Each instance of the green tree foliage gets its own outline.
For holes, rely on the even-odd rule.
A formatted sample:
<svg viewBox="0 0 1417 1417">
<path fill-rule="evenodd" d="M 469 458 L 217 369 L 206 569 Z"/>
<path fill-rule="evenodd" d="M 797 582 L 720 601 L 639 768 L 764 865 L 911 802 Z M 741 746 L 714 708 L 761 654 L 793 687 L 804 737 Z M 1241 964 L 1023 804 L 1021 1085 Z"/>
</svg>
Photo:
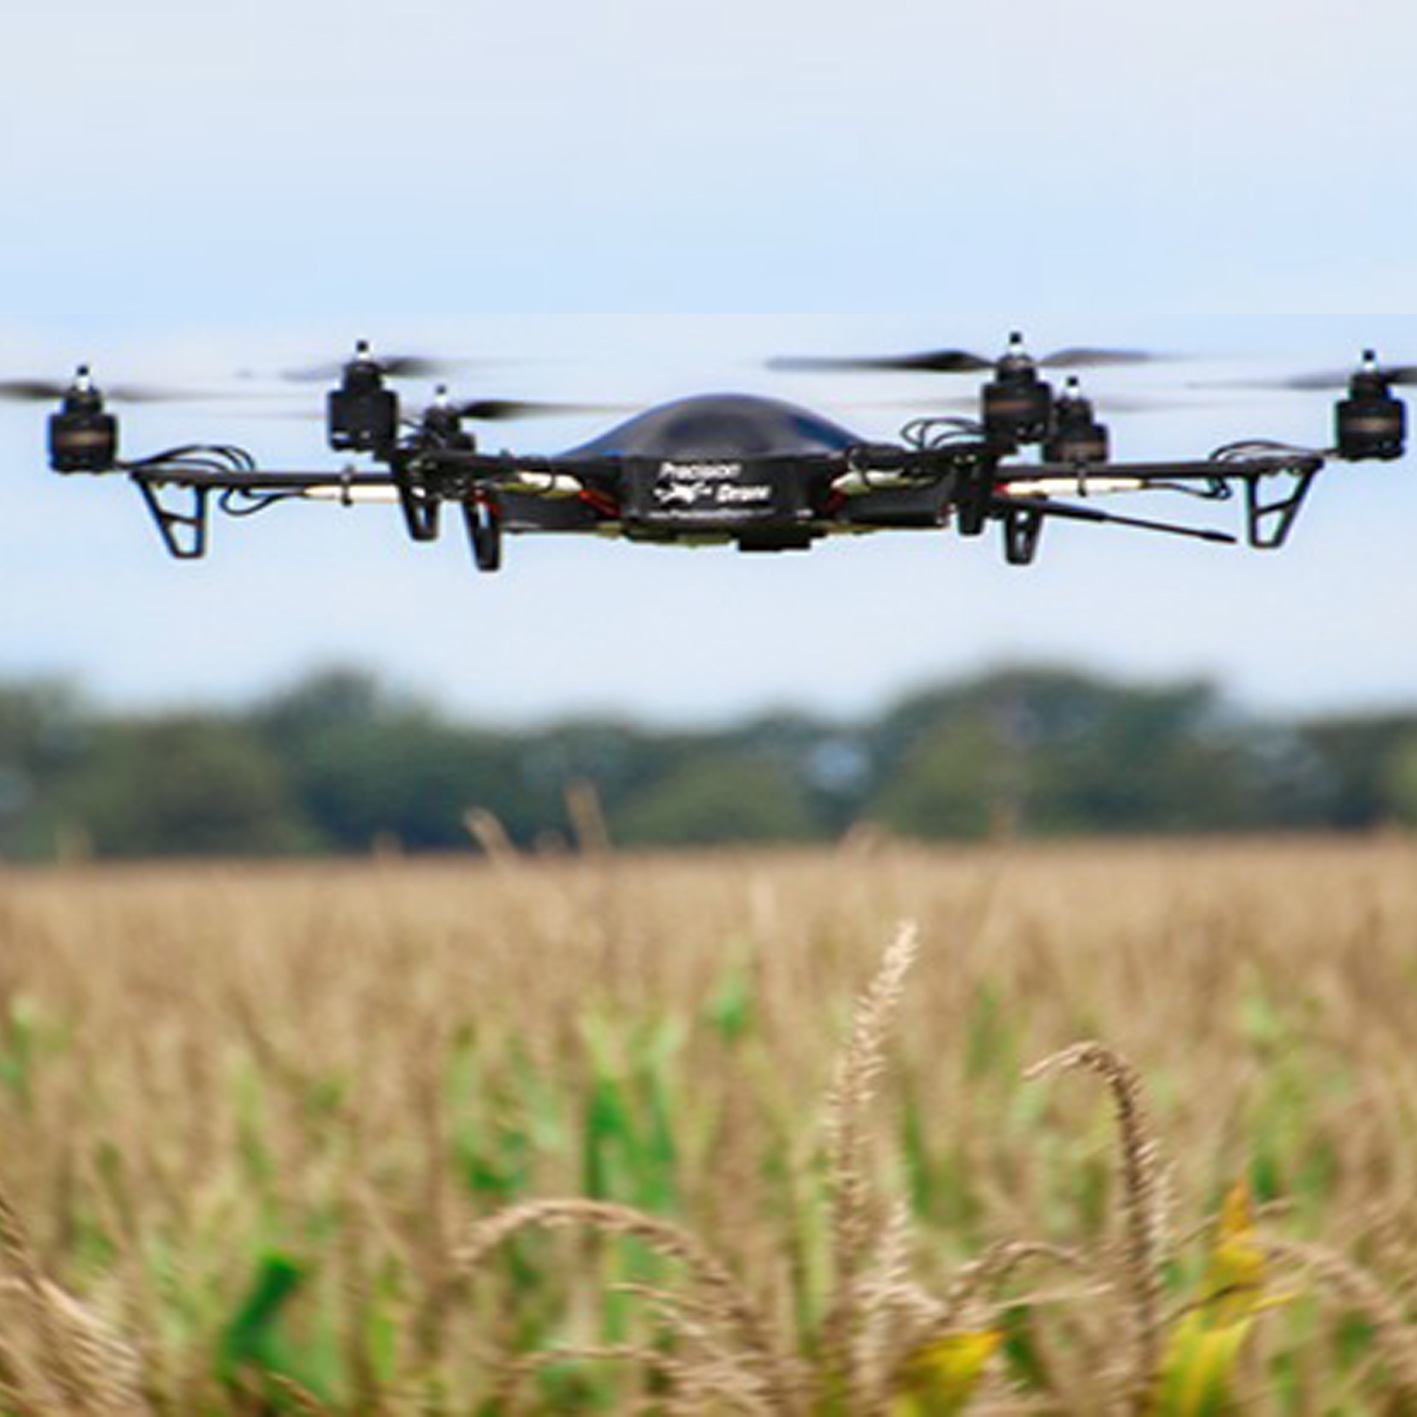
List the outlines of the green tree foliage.
<svg viewBox="0 0 1417 1417">
<path fill-rule="evenodd" d="M 0 856 L 23 857 L 48 854 L 54 849 L 55 825 L 52 819 L 52 796 L 72 767 L 86 756 L 92 731 L 85 704 L 71 688 L 61 683 L 43 682 L 35 684 L 0 688 Z"/>
<path fill-rule="evenodd" d="M 1407 826 L 1417 828 L 1417 727 L 1414 727 L 1394 753 L 1391 772 L 1391 788 L 1395 819 Z"/>
<path fill-rule="evenodd" d="M 296 852 L 313 845 L 314 837 L 280 761 L 245 724 L 216 717 L 188 715 L 100 725 L 82 770 L 72 774 L 57 794 L 54 815 L 72 837 L 84 839 L 96 855 L 118 857 L 258 855 Z"/>
<path fill-rule="evenodd" d="M 568 832 L 566 791 L 574 781 L 593 784 L 614 839 L 624 845 L 669 846 L 832 839 L 863 820 L 921 839 L 970 839 L 997 833 L 1183 832 L 1320 828 L 1363 829 L 1399 821 L 1417 823 L 1417 713 L 1286 725 L 1237 715 L 1210 684 L 1129 685 L 1066 669 L 1031 668 L 993 673 L 910 697 L 872 720 L 847 725 L 781 712 L 711 731 L 666 731 L 609 719 L 576 720 L 520 732 L 473 726 L 356 670 L 320 672 L 245 711 L 136 718 L 97 712 L 69 687 L 48 683 L 0 687 L 0 856 L 15 859 L 90 850 L 103 856 L 246 855 L 305 851 L 362 852 L 389 840 L 415 851 L 469 850 L 468 811 L 490 810 L 523 847 Z"/>
<path fill-rule="evenodd" d="M 634 798 L 611 820 L 628 844 L 687 846 L 810 840 L 819 833 L 802 784 L 784 764 L 742 752 L 735 754 L 719 752 L 688 761 Z"/>
<path fill-rule="evenodd" d="M 294 788 L 327 846 L 340 851 L 361 851 L 390 838 L 412 850 L 450 849 L 468 844 L 464 818 L 471 806 L 488 806 L 517 825 L 520 782 L 518 743 L 510 736 L 458 727 L 446 721 L 436 709 L 415 699 L 391 694 L 370 675 L 349 671 L 323 672 L 267 705 L 257 714 L 257 723 L 271 751 L 280 755 Z"/>
<path fill-rule="evenodd" d="M 1282 728 L 1252 724 L 1229 713 L 1214 687 L 1200 683 L 1153 688 L 1116 685 L 1069 671 L 1030 670 L 1002 673 L 909 701 L 884 719 L 874 737 L 878 786 L 867 807 L 873 817 L 898 831 L 928 838 L 980 836 L 987 832 L 1205 831 L 1303 824 L 1314 816 L 1305 755 Z"/>
<path fill-rule="evenodd" d="M 1404 763 L 1417 737 L 1417 712 L 1363 717 L 1347 716 L 1304 724 L 1299 733 L 1321 765 L 1324 816 L 1329 823 L 1340 829 L 1367 829 L 1402 819 L 1414 820 L 1406 811 L 1411 802 L 1403 785 L 1407 775 Z"/>
</svg>

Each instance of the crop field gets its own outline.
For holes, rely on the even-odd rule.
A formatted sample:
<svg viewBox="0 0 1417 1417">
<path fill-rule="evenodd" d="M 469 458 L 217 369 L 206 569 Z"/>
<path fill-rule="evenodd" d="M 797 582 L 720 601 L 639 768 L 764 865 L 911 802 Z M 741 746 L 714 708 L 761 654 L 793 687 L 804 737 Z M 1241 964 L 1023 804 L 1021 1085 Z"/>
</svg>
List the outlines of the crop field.
<svg viewBox="0 0 1417 1417">
<path fill-rule="evenodd" d="M 833 852 L 662 857 L 38 870 L 0 873 L 0 1414 L 403 1414 L 755 1413 L 770 1417 L 937 1417 L 954 1412 L 1368 1414 L 1417 1411 L 1417 841 L 1215 842 L 925 850 L 860 841 Z"/>
</svg>

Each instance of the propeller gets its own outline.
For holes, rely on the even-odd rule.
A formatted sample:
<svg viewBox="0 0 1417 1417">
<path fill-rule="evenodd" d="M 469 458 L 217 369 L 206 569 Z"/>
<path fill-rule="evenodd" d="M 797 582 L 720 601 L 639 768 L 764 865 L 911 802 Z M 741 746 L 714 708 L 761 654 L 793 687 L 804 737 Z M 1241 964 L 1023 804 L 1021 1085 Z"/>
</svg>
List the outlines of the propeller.
<svg viewBox="0 0 1417 1417">
<path fill-rule="evenodd" d="M 1217 381 L 1199 385 L 1195 387 L 1282 392 L 1288 391 L 1311 392 L 1342 391 L 1359 378 L 1390 387 L 1417 387 L 1417 365 L 1388 365 L 1381 363 L 1375 350 L 1366 350 L 1359 368 L 1336 371 L 1321 371 L 1271 379 L 1254 379 Z"/>
<path fill-rule="evenodd" d="M 58 403 L 74 393 L 97 393 L 88 366 L 80 366 L 73 379 L 66 382 L 31 378 L 0 380 L 0 401 L 24 403 Z M 105 386 L 101 392 L 105 398 L 128 403 L 164 403 L 209 401 L 223 395 L 165 386 L 137 385 Z"/>
<path fill-rule="evenodd" d="M 1089 391 L 1086 396 L 1095 404 L 1099 412 L 1109 414 L 1143 414 L 1196 411 L 1220 406 L 1220 401 L 1194 398 L 1169 400 L 1128 396 L 1095 395 Z M 926 392 L 915 398 L 887 400 L 858 400 L 832 405 L 849 409 L 890 411 L 895 410 L 923 412 L 946 411 L 966 414 L 979 411 L 978 397 L 959 397 L 933 398 Z"/>
<path fill-rule="evenodd" d="M 373 363 L 384 377 L 407 379 L 424 379 L 452 373 L 480 361 L 464 359 L 432 358 L 420 355 L 402 354 L 376 354 L 370 341 L 362 340 L 357 344 L 352 363 Z M 342 361 L 280 371 L 275 375 L 281 381 L 302 384 L 338 382 L 352 361 Z"/>
<path fill-rule="evenodd" d="M 611 415 L 635 412 L 632 406 L 616 404 L 499 399 L 484 399 L 462 402 L 452 402 L 447 405 L 461 418 L 473 421 L 490 423 L 509 422 L 533 418 L 549 418 L 599 414 Z"/>
<path fill-rule="evenodd" d="M 426 409 L 404 410 L 405 420 L 421 420 L 434 410 L 467 421 L 490 423 L 506 423 L 527 419 L 626 414 L 637 412 L 639 406 L 622 404 L 509 399 L 486 399 L 462 401 L 451 399 L 445 390 L 439 390 L 435 402 Z M 254 411 L 252 416 L 263 419 L 323 422 L 327 416 L 323 409 L 273 409 Z"/>
<path fill-rule="evenodd" d="M 990 358 L 965 350 L 947 349 L 892 356 L 795 356 L 772 359 L 768 368 L 778 372 L 903 372 L 959 374 L 992 372 L 1009 363 L 1032 365 L 1037 368 L 1066 369 L 1123 367 L 1155 362 L 1166 357 L 1149 351 L 1074 346 L 1037 359 L 1028 355 L 1023 334 L 1015 332 L 1011 337 L 1009 349 L 1002 359 Z"/>
</svg>

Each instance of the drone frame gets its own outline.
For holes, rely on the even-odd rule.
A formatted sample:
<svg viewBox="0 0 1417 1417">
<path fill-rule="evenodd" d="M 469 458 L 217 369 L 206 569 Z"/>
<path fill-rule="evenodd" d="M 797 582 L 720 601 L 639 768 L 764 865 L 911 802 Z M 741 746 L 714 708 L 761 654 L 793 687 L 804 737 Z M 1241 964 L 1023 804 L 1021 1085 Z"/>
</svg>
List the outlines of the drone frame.
<svg viewBox="0 0 1417 1417">
<path fill-rule="evenodd" d="M 1211 502 L 1243 500 L 1246 543 L 1264 551 L 1286 546 L 1320 473 L 1330 462 L 1391 461 L 1406 451 L 1407 411 L 1370 352 L 1337 409 L 1337 447 L 1323 451 L 1260 441 L 1234 443 L 1199 461 L 1112 462 L 1109 437 L 1074 380 L 1059 397 L 1015 342 L 983 394 L 984 419 L 923 418 L 907 426 L 898 443 L 865 442 L 817 416 L 777 401 L 737 396 L 683 400 L 624 426 L 682 427 L 679 435 L 602 440 L 561 456 L 484 453 L 463 426 L 476 406 L 452 404 L 443 391 L 421 419 L 406 424 L 380 364 L 363 344 L 327 403 L 327 433 L 333 450 L 370 457 L 373 468 L 320 471 L 262 471 L 246 451 L 230 446 L 187 446 L 131 462 L 118 458 L 118 422 L 83 369 L 50 422 L 50 464 L 57 472 L 125 473 L 136 486 L 169 552 L 179 560 L 199 560 L 208 553 L 213 507 L 241 518 L 293 499 L 398 503 L 410 538 L 421 544 L 439 539 L 445 506 L 461 507 L 476 566 L 485 573 L 500 570 L 506 534 L 577 533 L 677 544 L 735 543 L 745 551 L 800 551 L 831 535 L 951 527 L 972 538 L 998 523 L 1008 564 L 1032 566 L 1051 521 L 1117 525 L 1233 545 L 1241 538 L 1217 530 L 1120 515 L 1096 506 L 1097 497 L 1148 491 L 1180 492 Z M 800 439 L 762 446 L 723 431 L 746 427 L 755 433 L 785 426 L 803 430 Z M 1022 460 L 1022 451 L 1041 444 L 1041 461 Z"/>
</svg>

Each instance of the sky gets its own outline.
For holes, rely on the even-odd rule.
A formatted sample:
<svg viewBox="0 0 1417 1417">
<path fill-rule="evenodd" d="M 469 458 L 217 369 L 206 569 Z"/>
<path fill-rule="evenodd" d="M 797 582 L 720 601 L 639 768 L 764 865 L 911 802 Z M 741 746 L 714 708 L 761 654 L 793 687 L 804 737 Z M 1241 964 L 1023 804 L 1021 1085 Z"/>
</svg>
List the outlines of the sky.
<svg viewBox="0 0 1417 1417">
<path fill-rule="evenodd" d="M 1408 157 L 1417 133 L 1417 6 L 1380 0 L 1358 12 L 1318 0 L 960 4 L 823 0 L 524 0 L 516 5 L 414 1 L 394 11 L 314 0 L 252 0 L 240 7 L 77 0 L 9 14 L 0 93 L 0 377 L 60 376 L 82 358 L 111 379 L 232 387 L 235 374 L 336 358 L 364 335 L 387 348 L 487 359 L 459 384 L 468 394 L 645 402 L 725 387 L 792 396 L 882 438 L 902 415 L 877 403 L 925 397 L 939 382 L 788 378 L 761 368 L 772 353 L 998 346 L 1018 326 L 1042 349 L 1080 343 L 1144 344 L 1188 359 L 1099 380 L 1098 394 L 1172 390 L 1174 411 L 1114 420 L 1119 448 L 1135 456 L 1197 456 L 1241 436 L 1328 442 L 1330 413 L 1323 397 L 1202 396 L 1188 385 L 1223 376 L 1345 366 L 1366 344 L 1417 362 L 1417 221 Z M 530 539 L 513 544 L 504 577 L 475 579 L 461 545 L 409 546 L 391 509 L 282 508 L 247 524 L 220 524 L 208 563 L 169 564 L 129 488 L 45 471 L 42 408 L 3 406 L 0 422 L 0 678 L 60 674 L 125 707 L 252 698 L 322 665 L 358 662 L 484 720 L 543 720 L 590 709 L 700 722 L 782 703 L 855 715 L 912 686 L 1022 659 L 1076 663 L 1137 679 L 1214 675 L 1244 704 L 1290 712 L 1417 703 L 1412 528 L 1417 526 L 1417 463 L 1333 469 L 1289 552 L 1271 557 L 1093 528 L 1060 528 L 1035 572 L 1009 571 L 994 547 L 935 536 L 877 538 L 780 559 Z M 238 403 L 194 411 L 139 409 L 124 420 L 130 454 L 196 438 L 243 442 L 268 465 L 334 466 L 315 424 L 255 418 Z M 582 440 L 593 422 L 498 430 L 510 447 L 540 451 Z"/>
</svg>

